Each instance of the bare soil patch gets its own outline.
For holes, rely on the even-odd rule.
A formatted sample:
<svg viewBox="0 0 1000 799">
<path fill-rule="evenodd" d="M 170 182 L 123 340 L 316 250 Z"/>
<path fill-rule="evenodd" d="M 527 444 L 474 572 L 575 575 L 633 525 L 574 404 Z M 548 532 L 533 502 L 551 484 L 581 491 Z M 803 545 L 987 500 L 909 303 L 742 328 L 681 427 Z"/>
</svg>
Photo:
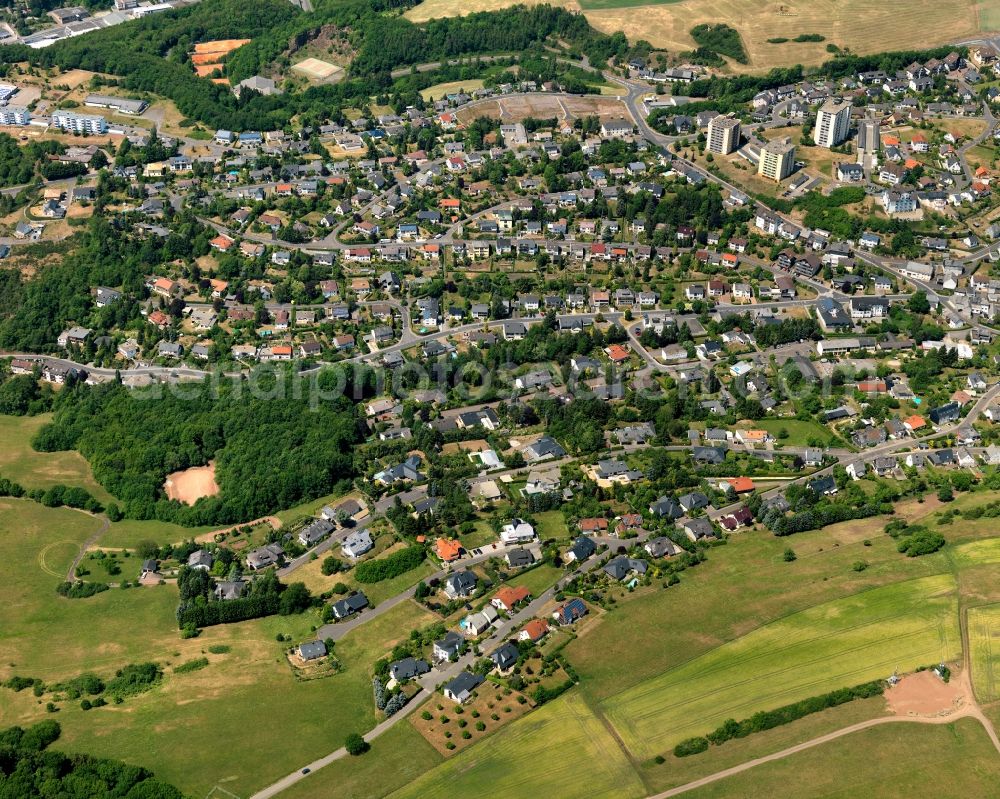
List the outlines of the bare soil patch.
<svg viewBox="0 0 1000 799">
<path fill-rule="evenodd" d="M 215 466 L 214 461 L 205 466 L 194 467 L 168 475 L 164 487 L 168 498 L 177 500 L 185 504 L 192 505 L 199 499 L 203 497 L 217 495 L 220 490 L 215 478 Z"/>
<path fill-rule="evenodd" d="M 889 710 L 896 715 L 905 716 L 937 716 L 951 714 L 966 704 L 967 699 L 963 681 L 955 673 L 947 684 L 929 670 L 906 675 L 894 686 L 889 687 L 885 694 Z"/>
</svg>

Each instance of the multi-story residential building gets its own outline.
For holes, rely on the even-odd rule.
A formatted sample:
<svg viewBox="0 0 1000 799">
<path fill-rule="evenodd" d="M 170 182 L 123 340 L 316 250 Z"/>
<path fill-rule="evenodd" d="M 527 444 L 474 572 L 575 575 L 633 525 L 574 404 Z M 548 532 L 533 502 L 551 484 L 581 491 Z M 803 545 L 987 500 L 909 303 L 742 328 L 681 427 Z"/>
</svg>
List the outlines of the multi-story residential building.
<svg viewBox="0 0 1000 799">
<path fill-rule="evenodd" d="M 819 109 L 813 134 L 814 143 L 818 146 L 830 148 L 839 144 L 847 138 L 850 124 L 851 103 L 843 98 L 830 98 Z"/>
<path fill-rule="evenodd" d="M 740 124 L 738 120 L 730 116 L 718 115 L 709 122 L 707 138 L 707 149 L 712 153 L 726 155 L 737 149 L 740 141 Z"/>
<path fill-rule="evenodd" d="M 0 125 L 17 125 L 21 126 L 30 124 L 30 113 L 26 107 L 15 106 L 0 107 Z"/>
<path fill-rule="evenodd" d="M 79 134 L 103 134 L 108 130 L 104 116 L 79 114 L 63 111 L 57 111 L 52 116 L 52 124 L 57 128 Z"/>
<path fill-rule="evenodd" d="M 758 165 L 758 174 L 768 179 L 780 182 L 794 171 L 794 163 L 795 147 L 789 138 L 770 141 L 761 149 Z"/>
</svg>

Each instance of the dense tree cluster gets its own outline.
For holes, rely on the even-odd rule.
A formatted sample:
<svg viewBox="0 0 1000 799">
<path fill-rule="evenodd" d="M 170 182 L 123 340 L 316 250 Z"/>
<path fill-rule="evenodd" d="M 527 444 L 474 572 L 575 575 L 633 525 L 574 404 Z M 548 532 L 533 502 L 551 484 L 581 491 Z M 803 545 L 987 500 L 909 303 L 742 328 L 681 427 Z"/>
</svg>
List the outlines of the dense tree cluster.
<svg viewBox="0 0 1000 799">
<path fill-rule="evenodd" d="M 259 381 L 260 392 L 251 392 L 241 383 L 213 386 L 207 381 L 184 391 L 128 390 L 117 381 L 96 387 L 80 385 L 61 394 L 53 423 L 41 430 L 32 444 L 41 451 L 78 450 L 88 459 L 99 482 L 121 501 L 121 509 L 131 518 L 156 518 L 192 525 L 234 522 L 258 517 L 330 493 L 338 483 L 353 477 L 350 446 L 358 437 L 354 411 L 347 398 L 310 405 L 310 400 L 279 384 L 272 373 Z M 220 493 L 187 506 L 166 498 L 163 486 L 167 474 L 214 460 Z"/>
<path fill-rule="evenodd" d="M 367 560 L 359 563 L 355 570 L 355 579 L 360 583 L 365 584 L 374 583 L 394 578 L 417 567 L 423 562 L 426 553 L 424 547 L 419 545 L 413 545 L 395 552 L 385 557 Z"/>
<path fill-rule="evenodd" d="M 20 799 L 39 799 L 58 796 L 62 799 L 91 799 L 98 796 L 137 799 L 185 799 L 176 788 L 155 778 L 148 770 L 117 761 L 82 755 L 67 755 L 46 749 L 59 738 L 61 730 L 57 722 L 46 721 L 29 728 L 12 727 L 0 732 L 0 795 Z"/>
<path fill-rule="evenodd" d="M 205 571 L 186 567 L 181 568 L 178 578 L 180 601 L 176 612 L 179 628 L 203 627 L 236 622 L 273 615 L 290 615 L 302 612 L 313 605 L 313 598 L 303 583 L 284 584 L 279 581 L 275 572 L 271 570 L 251 581 L 243 596 L 237 599 L 219 600 L 214 597 L 214 581 Z"/>
</svg>

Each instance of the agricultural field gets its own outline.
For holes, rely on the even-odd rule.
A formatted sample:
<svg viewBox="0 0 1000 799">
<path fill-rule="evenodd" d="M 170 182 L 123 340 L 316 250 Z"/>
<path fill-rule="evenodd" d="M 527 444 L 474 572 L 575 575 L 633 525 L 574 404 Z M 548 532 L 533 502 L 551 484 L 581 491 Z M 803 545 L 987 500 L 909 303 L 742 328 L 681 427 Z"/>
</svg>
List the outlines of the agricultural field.
<svg viewBox="0 0 1000 799">
<path fill-rule="evenodd" d="M 799 799 L 848 799 L 864 796 L 886 799 L 936 799 L 941 796 L 995 796 L 997 780 L 1000 776 L 1000 758 L 982 726 L 974 719 L 962 719 L 950 724 L 934 725 L 892 723 L 863 730 L 779 760 L 765 764 L 684 794 L 691 799 L 739 799 L 763 796 L 793 796 Z"/>
<path fill-rule="evenodd" d="M 968 634 L 972 667 L 972 683 L 977 700 L 984 703 L 1000 700 L 1000 685 L 997 680 L 1000 675 L 1000 643 L 996 639 L 1000 638 L 1000 605 L 969 608 L 967 614 Z"/>
<path fill-rule="evenodd" d="M 0 441 L 4 442 L 0 450 L 0 476 L 16 481 L 28 489 L 40 488 L 44 489 L 56 484 L 83 487 L 102 503 L 114 500 L 110 494 L 97 483 L 85 458 L 77 451 L 46 453 L 33 451 L 30 442 L 37 431 L 51 421 L 51 413 L 31 417 L 0 416 Z"/>
<path fill-rule="evenodd" d="M 498 796 L 557 796 L 561 799 L 631 799 L 645 795 L 645 790 L 629 761 L 610 733 L 577 693 L 571 692 L 550 703 L 389 795 L 394 799 L 447 799 L 454 796 L 477 796 L 486 794 Z"/>
<path fill-rule="evenodd" d="M 680 758 L 667 754 L 664 764 L 649 759 L 639 764 L 638 770 L 651 793 L 667 790 L 758 758 L 780 752 L 789 747 L 874 718 L 887 717 L 886 700 L 880 696 L 854 701 L 807 716 L 787 724 L 742 738 L 733 739 L 720 746 L 710 746 L 708 750 L 697 755 Z"/>
<path fill-rule="evenodd" d="M 948 574 L 895 584 L 824 604 L 778 620 L 668 672 L 608 699 L 601 707 L 630 751 L 639 758 L 653 757 L 688 737 L 709 732 L 727 718 L 743 719 L 758 711 L 779 707 L 803 698 L 887 676 L 896 668 L 904 672 L 928 663 L 950 660 L 961 653 L 955 580 Z"/>
<path fill-rule="evenodd" d="M 622 31 L 632 40 L 643 39 L 658 47 L 674 51 L 690 51 L 696 46 L 688 31 L 697 24 L 725 22 L 740 33 L 751 60 L 748 66 L 732 65 L 743 71 L 763 71 L 775 66 L 816 65 L 832 57 L 825 47 L 830 42 L 860 54 L 929 47 L 968 38 L 981 30 L 997 30 L 1000 19 L 994 10 L 983 9 L 979 18 L 976 0 L 959 0 L 945 8 L 929 0 L 912 3 L 901 0 L 891 0 L 878 4 L 824 0 L 817 2 L 762 2 L 758 0 L 682 0 L 678 2 L 650 2 L 646 0 L 561 0 L 558 4 L 574 10 L 580 9 L 595 28 L 608 33 Z M 514 0 L 476 0 L 470 4 L 452 0 L 427 0 L 407 13 L 408 18 L 417 21 L 514 6 Z M 782 37 L 792 39 L 800 34 L 824 34 L 826 42 L 770 44 L 767 39 Z"/>
<path fill-rule="evenodd" d="M 598 703 L 644 681 L 649 680 L 751 632 L 766 623 L 829 601 L 904 580 L 948 572 L 948 549 L 922 558 L 906 558 L 897 553 L 895 541 L 880 533 L 881 523 L 872 523 L 867 536 L 831 534 L 828 529 L 782 538 L 754 532 L 732 536 L 724 547 L 707 551 L 708 561 L 681 575 L 681 583 L 665 591 L 658 585 L 629 594 L 623 590 L 614 608 L 595 622 L 592 632 L 570 643 L 564 652 L 581 676 L 581 688 L 591 700 Z M 793 563 L 785 563 L 782 552 L 791 547 L 798 557 Z M 649 636 L 649 630 L 668 630 L 663 636 Z M 860 572 L 853 568 L 859 561 L 868 565 Z"/>
</svg>

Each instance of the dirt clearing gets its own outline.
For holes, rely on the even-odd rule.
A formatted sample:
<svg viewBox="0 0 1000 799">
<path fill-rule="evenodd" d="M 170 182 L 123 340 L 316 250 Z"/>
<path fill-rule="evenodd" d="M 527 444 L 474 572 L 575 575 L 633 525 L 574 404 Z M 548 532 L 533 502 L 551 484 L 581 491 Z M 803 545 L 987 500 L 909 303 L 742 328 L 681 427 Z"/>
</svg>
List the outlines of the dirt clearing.
<svg viewBox="0 0 1000 799">
<path fill-rule="evenodd" d="M 192 505 L 199 499 L 203 497 L 217 495 L 220 490 L 215 478 L 215 463 L 211 461 L 208 465 L 200 467 L 194 467 L 168 475 L 164 487 L 168 498 L 177 500 L 185 504 Z"/>
<path fill-rule="evenodd" d="M 963 682 L 956 673 L 952 675 L 950 682 L 946 683 L 930 670 L 925 670 L 917 673 L 905 675 L 897 684 L 887 689 L 885 695 L 890 711 L 900 716 L 934 716 L 950 714 L 966 704 L 966 693 Z"/>
</svg>

